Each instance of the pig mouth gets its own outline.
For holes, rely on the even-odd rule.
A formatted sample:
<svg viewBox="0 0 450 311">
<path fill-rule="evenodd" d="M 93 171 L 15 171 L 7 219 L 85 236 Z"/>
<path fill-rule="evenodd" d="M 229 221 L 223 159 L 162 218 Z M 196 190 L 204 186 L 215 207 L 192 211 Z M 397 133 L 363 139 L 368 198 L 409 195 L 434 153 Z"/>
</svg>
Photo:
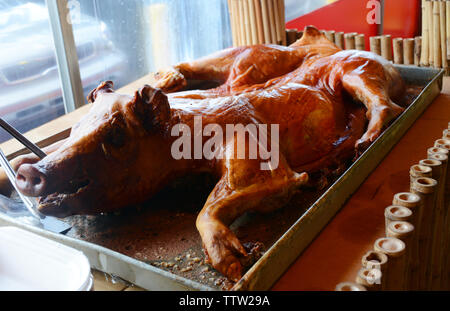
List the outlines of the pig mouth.
<svg viewBox="0 0 450 311">
<path fill-rule="evenodd" d="M 70 207 L 71 207 L 73 201 L 78 199 L 89 190 L 91 183 L 90 179 L 84 178 L 82 179 L 71 180 L 68 184 L 62 191 L 49 194 L 45 196 L 40 197 L 38 202 L 39 204 L 38 208 L 40 212 L 46 215 L 60 217 L 66 217 L 70 215 L 74 212 Z"/>
</svg>

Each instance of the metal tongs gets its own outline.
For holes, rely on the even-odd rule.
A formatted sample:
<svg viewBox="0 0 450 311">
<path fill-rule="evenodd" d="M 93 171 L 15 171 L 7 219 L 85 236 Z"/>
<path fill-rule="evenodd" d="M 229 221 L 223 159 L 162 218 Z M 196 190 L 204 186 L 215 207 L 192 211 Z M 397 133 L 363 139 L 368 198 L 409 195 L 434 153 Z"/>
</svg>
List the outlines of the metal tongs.
<svg viewBox="0 0 450 311">
<path fill-rule="evenodd" d="M 19 190 L 15 182 L 16 174 L 10 164 L 0 147 L 0 164 L 4 169 L 7 176 L 11 183 L 32 216 L 39 219 L 43 219 L 46 217 L 38 212 L 36 207 L 30 198 L 22 194 Z M 36 155 L 41 159 L 45 157 L 46 155 L 42 150 L 20 133 L 14 128 L 4 120 L 0 117 L 0 126 L 4 129 Z"/>
<path fill-rule="evenodd" d="M 7 159 L 2 150 L 0 148 L 0 164 L 4 169 L 7 176 L 16 191 L 25 205 L 26 208 L 34 219 L 38 221 L 44 228 L 50 231 L 63 234 L 67 233 L 72 228 L 69 224 L 56 218 L 43 215 L 38 210 L 35 202 L 31 199 L 20 192 L 15 182 L 16 174 Z M 41 159 L 47 156 L 43 151 L 0 117 L 0 126 L 4 129 Z M 10 205 L 15 203 L 6 198 L 2 198 L 5 203 Z"/>
<path fill-rule="evenodd" d="M 0 126 L 20 142 L 32 152 L 41 159 L 42 159 L 47 156 L 46 155 L 40 148 L 30 141 L 13 127 L 11 125 L 1 118 L 0 119 Z"/>
</svg>

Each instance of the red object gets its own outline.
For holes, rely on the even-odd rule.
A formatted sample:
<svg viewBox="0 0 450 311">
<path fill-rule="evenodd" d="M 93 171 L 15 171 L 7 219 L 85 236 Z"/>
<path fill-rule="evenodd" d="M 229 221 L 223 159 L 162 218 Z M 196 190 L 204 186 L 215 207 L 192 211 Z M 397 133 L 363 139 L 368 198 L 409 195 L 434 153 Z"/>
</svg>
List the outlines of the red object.
<svg viewBox="0 0 450 311">
<path fill-rule="evenodd" d="M 369 37 L 377 35 L 378 28 L 378 24 L 369 24 L 367 21 L 367 16 L 372 9 L 372 7 L 367 8 L 369 2 L 361 0 L 340 0 L 287 22 L 285 26 L 289 29 L 294 29 L 303 30 L 305 26 L 312 25 L 322 30 L 330 30 L 341 31 L 346 33 L 355 32 L 365 34 L 366 38 L 366 49 L 369 49 Z M 394 37 L 414 37 L 419 31 L 420 4 L 420 0 L 385 0 L 384 33 L 390 34 Z"/>
<path fill-rule="evenodd" d="M 334 30 L 338 32 L 343 32 L 347 33 L 354 32 L 365 34 L 366 38 L 366 49 L 370 48 L 368 37 L 377 35 L 378 24 L 367 24 L 367 15 L 371 10 L 366 8 L 368 2 L 361 0 L 340 0 L 309 13 L 301 16 L 286 23 L 286 27 L 289 29 L 295 28 L 299 30 L 303 30 L 305 26 L 312 25 L 322 30 Z"/>
<path fill-rule="evenodd" d="M 384 31 L 385 34 L 391 34 L 393 38 L 396 37 L 411 38 L 419 34 L 421 27 L 420 21 L 421 11 L 421 0 L 385 0 L 385 4 Z M 346 3 L 346 0 L 342 1 Z"/>
</svg>

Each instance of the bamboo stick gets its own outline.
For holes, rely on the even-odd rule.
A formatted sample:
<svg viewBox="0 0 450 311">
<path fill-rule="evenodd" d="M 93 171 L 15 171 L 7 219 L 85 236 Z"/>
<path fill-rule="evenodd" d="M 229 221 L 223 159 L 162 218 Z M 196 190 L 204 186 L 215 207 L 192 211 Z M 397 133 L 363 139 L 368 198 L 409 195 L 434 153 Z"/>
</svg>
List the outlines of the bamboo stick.
<svg viewBox="0 0 450 311">
<path fill-rule="evenodd" d="M 381 55 L 386 59 L 390 61 L 392 61 L 392 42 L 391 35 L 385 35 L 381 36 Z"/>
<path fill-rule="evenodd" d="M 428 11 L 427 2 L 426 0 L 422 0 L 422 48 L 420 56 L 420 65 L 423 66 L 428 66 L 429 64 L 429 46 L 430 42 L 429 37 L 430 36 L 428 18 Z"/>
<path fill-rule="evenodd" d="M 285 5 L 284 0 L 278 0 L 279 17 L 280 21 L 280 30 L 281 34 L 284 34 L 286 29 L 285 26 L 286 21 L 285 20 Z M 282 44 L 285 45 L 286 45 L 286 40 L 285 36 L 282 36 Z"/>
<path fill-rule="evenodd" d="M 237 40 L 236 28 L 235 17 L 235 11 L 233 8 L 233 1 L 231 0 L 227 0 L 229 12 L 230 22 L 231 29 L 232 35 L 232 43 L 235 48 L 238 45 Z"/>
<path fill-rule="evenodd" d="M 392 205 L 385 208 L 384 217 L 385 215 L 385 228 L 388 228 L 389 224 L 394 221 L 409 221 L 411 220 L 413 216 L 413 212 L 409 209 L 403 206 Z"/>
<path fill-rule="evenodd" d="M 240 44 L 238 45 L 242 46 L 247 44 L 247 40 L 245 28 L 245 19 L 243 1 L 245 0 L 237 0 L 237 6 L 238 10 L 237 10 L 239 17 L 239 24 L 240 40 Z"/>
<path fill-rule="evenodd" d="M 433 147 L 428 150 L 428 152 L 446 155 L 448 158 L 450 154 L 450 140 L 446 139 L 440 139 L 442 140 L 437 140 L 435 144 L 437 143 L 440 147 Z M 446 184 L 444 192 L 448 195 L 450 195 L 450 169 L 447 160 L 447 167 L 445 177 L 445 184 Z M 450 203 L 446 198 L 446 207 L 450 207 L 449 204 Z M 440 144 L 439 142 L 445 142 L 448 141 L 449 143 Z M 444 133 L 446 133 L 445 130 Z"/>
<path fill-rule="evenodd" d="M 437 141 L 436 139 L 434 146 L 437 147 L 447 149 L 448 145 L 450 145 L 450 140 L 446 139 L 438 139 Z"/>
<path fill-rule="evenodd" d="M 434 54 L 433 50 L 434 44 L 433 40 L 434 40 L 433 16 L 433 5 L 432 1 L 426 1 L 426 8 L 427 18 L 429 33 L 429 37 L 428 56 L 428 60 L 429 66 L 433 66 L 434 62 Z"/>
<path fill-rule="evenodd" d="M 246 0 L 248 4 L 249 13 L 250 27 L 251 32 L 252 36 L 252 44 L 254 45 L 259 43 L 258 35 L 258 31 L 256 19 L 256 15 L 257 15 L 253 0 Z"/>
<path fill-rule="evenodd" d="M 252 45 L 254 41 L 253 36 L 251 20 L 251 15 L 252 15 L 250 11 L 249 2 L 248 0 L 242 0 L 243 4 L 244 20 L 245 29 L 246 37 L 246 41 L 245 45 Z"/>
<path fill-rule="evenodd" d="M 355 49 L 355 34 L 353 33 L 348 33 L 344 34 L 345 45 L 345 49 L 348 50 Z"/>
<path fill-rule="evenodd" d="M 374 286 L 369 289 L 381 289 L 385 287 L 385 283 L 384 274 L 386 270 L 388 263 L 388 257 L 384 253 L 373 251 L 375 250 L 369 250 L 362 258 L 362 268 L 372 271 L 372 275 L 374 276 Z"/>
<path fill-rule="evenodd" d="M 442 140 L 443 139 L 445 139 L 450 140 L 450 130 L 448 129 L 447 129 L 443 130 Z"/>
<path fill-rule="evenodd" d="M 336 291 L 366 291 L 366 288 L 363 286 L 359 284 L 351 282 L 343 282 L 336 285 L 335 290 Z"/>
<path fill-rule="evenodd" d="M 230 21 L 235 30 L 233 36 L 237 37 L 233 40 L 233 45 L 236 46 L 240 46 L 241 44 L 240 31 L 240 17 L 238 5 L 238 0 L 230 0 L 231 7 L 230 8 Z"/>
<path fill-rule="evenodd" d="M 280 45 L 282 44 L 282 43 L 281 22 L 279 4 L 279 1 L 277 0 L 273 0 L 273 14 L 275 23 L 276 43 Z"/>
<path fill-rule="evenodd" d="M 365 35 L 363 34 L 359 34 L 355 36 L 355 46 L 356 50 L 360 50 L 364 51 L 365 49 Z"/>
<path fill-rule="evenodd" d="M 412 184 L 417 178 L 424 177 L 431 177 L 432 175 L 432 170 L 430 167 L 418 164 L 411 166 L 410 171 L 410 183 Z"/>
<path fill-rule="evenodd" d="M 420 61 L 422 50 L 422 37 L 417 36 L 417 37 L 414 38 L 414 65 L 418 66 L 420 65 Z"/>
<path fill-rule="evenodd" d="M 414 279 L 413 276 L 418 276 L 421 261 L 418 246 L 419 248 L 419 241 L 418 236 L 419 228 L 418 228 L 420 221 L 419 216 L 421 209 L 421 201 L 420 197 L 416 194 L 409 192 L 402 192 L 394 195 L 393 202 L 391 202 L 395 205 L 402 206 L 407 208 L 412 211 L 413 214 L 409 221 L 415 228 L 415 232 L 412 239 L 410 247 L 410 259 L 408 268 L 406 273 L 407 275 L 406 288 L 409 290 L 414 289 L 418 287 L 416 280 L 417 278 Z"/>
<path fill-rule="evenodd" d="M 414 59 L 415 45 L 415 39 L 413 38 L 408 38 L 403 40 L 403 63 L 406 65 L 413 65 L 415 61 Z"/>
<path fill-rule="evenodd" d="M 439 153 L 443 153 L 448 156 L 450 153 L 450 140 L 448 139 L 443 139 L 443 138 L 435 141 L 435 145 L 434 143 L 435 148 L 439 148 L 447 151 L 447 153 L 445 153 L 445 151 Z M 447 169 L 447 172 L 445 180 L 446 185 L 445 189 L 446 197 L 446 207 L 448 208 L 450 203 L 448 199 L 450 199 L 450 197 L 447 197 L 448 196 L 450 195 L 450 169 Z"/>
<path fill-rule="evenodd" d="M 445 189 L 445 185 L 448 163 L 448 157 L 444 154 L 437 153 L 435 154 L 428 155 L 428 158 L 442 163 L 439 176 L 437 200 L 436 205 L 437 209 L 434 215 L 433 224 L 434 226 L 432 250 L 432 266 L 430 286 L 430 290 L 439 290 L 441 285 L 441 280 L 443 268 L 443 263 L 444 263 L 446 254 L 442 253 L 445 247 L 446 239 L 444 233 L 446 228 L 445 225 L 445 208 L 444 203 Z"/>
<path fill-rule="evenodd" d="M 275 18 L 274 9 L 274 1 L 272 0 L 266 0 L 266 2 L 268 5 L 269 26 L 270 27 L 271 41 L 272 44 L 276 44 L 277 42 L 277 30 Z"/>
<path fill-rule="evenodd" d="M 436 147 L 432 147 L 427 150 L 427 155 L 429 156 L 435 154 L 439 154 L 448 155 L 449 151 L 443 148 Z"/>
<path fill-rule="evenodd" d="M 235 19 L 235 23 L 237 38 L 237 42 L 238 46 L 240 46 L 244 45 L 245 39 L 245 35 L 243 31 L 244 30 L 242 25 L 243 17 L 242 12 L 240 9 L 239 4 L 239 0 L 232 0 L 232 3 L 234 3 Z"/>
<path fill-rule="evenodd" d="M 375 250 L 369 250 L 362 258 L 362 267 L 369 269 L 375 269 L 380 271 L 382 275 L 386 272 L 387 265 L 388 261 L 388 257 L 383 253 L 374 251 Z M 382 284 L 382 279 L 381 282 Z"/>
<path fill-rule="evenodd" d="M 384 275 L 386 280 L 385 283 L 385 290 L 398 290 L 402 289 L 404 285 L 405 259 L 405 243 L 397 238 L 389 237 L 384 237 L 376 240 L 374 244 L 374 250 L 386 254 L 388 257 L 388 265 L 386 271 Z"/>
<path fill-rule="evenodd" d="M 412 216 L 408 218 L 408 212 L 400 211 L 400 215 L 405 214 L 404 219 L 397 219 L 407 221 L 414 225 L 417 231 L 418 224 L 417 221 L 418 221 L 418 217 L 420 205 L 421 201 L 420 202 L 420 197 L 416 194 L 409 192 L 402 192 L 394 195 L 393 201 L 392 202 L 393 206 L 397 206 L 406 208 L 412 212 Z M 393 212 L 396 213 L 395 209 Z"/>
<path fill-rule="evenodd" d="M 369 38 L 370 42 L 370 51 L 378 55 L 381 55 L 381 37 L 379 36 L 373 36 Z"/>
<path fill-rule="evenodd" d="M 446 1 L 446 36 L 447 56 L 447 60 L 449 60 L 450 58 L 450 1 Z"/>
<path fill-rule="evenodd" d="M 386 237 L 393 237 L 399 239 L 403 241 L 405 245 L 405 255 L 404 262 L 403 279 L 403 283 L 399 289 L 403 290 L 407 289 L 409 276 L 409 267 L 412 260 L 413 250 L 413 237 L 415 228 L 411 223 L 404 221 L 392 221 L 386 229 Z"/>
<path fill-rule="evenodd" d="M 361 268 L 358 272 L 355 281 L 358 284 L 363 286 L 369 291 L 377 291 L 381 289 L 381 282 L 382 274 L 380 270 L 376 269 Z"/>
<path fill-rule="evenodd" d="M 261 6 L 263 22 L 264 36 L 264 44 L 268 44 L 272 43 L 272 36 L 271 32 L 270 19 L 269 9 L 268 2 L 271 0 L 261 0 Z"/>
<path fill-rule="evenodd" d="M 435 179 L 439 184 L 440 185 L 441 185 L 443 181 L 442 180 L 444 177 L 443 173 L 446 165 L 447 157 L 444 155 L 435 155 L 437 154 L 429 156 L 427 157 L 429 158 L 422 160 L 419 161 L 419 165 L 425 166 L 430 168 L 432 169 L 432 173 L 431 178 Z M 440 196 L 444 195 L 443 194 L 443 188 L 441 191 L 441 186 L 438 186 L 436 197 L 436 206 L 437 208 L 441 208 L 442 203 L 440 199 Z M 441 162 L 443 161 L 438 160 L 438 158 L 444 159 L 445 163 Z"/>
<path fill-rule="evenodd" d="M 403 64 L 403 39 L 401 38 L 394 38 L 393 41 L 393 51 L 394 63 L 397 64 Z"/>
<path fill-rule="evenodd" d="M 420 196 L 422 204 L 418 217 L 419 219 L 418 227 L 419 251 L 421 262 L 417 275 L 412 276 L 415 280 L 414 285 L 419 287 L 414 289 L 419 289 L 423 290 L 427 287 L 428 277 L 427 273 L 429 269 L 431 258 L 431 223 L 435 202 L 437 186 L 437 181 L 431 178 L 422 177 L 415 179 L 411 186 L 410 191 Z"/>
<path fill-rule="evenodd" d="M 440 183 L 441 182 L 442 183 L 441 196 L 444 197 L 448 189 L 446 186 L 450 181 L 449 182 L 450 176 L 450 171 L 448 167 L 448 164 L 449 150 L 447 149 L 437 147 L 433 147 L 428 149 L 427 153 L 429 159 L 434 160 L 440 161 L 442 164 L 442 174 Z M 441 202 L 441 203 L 444 208 L 444 202 Z"/>
<path fill-rule="evenodd" d="M 409 209 L 413 212 L 413 215 L 416 214 L 416 211 L 420 204 L 420 197 L 417 195 L 413 193 L 409 192 L 402 192 L 394 195 L 393 201 L 393 205 L 401 206 L 405 207 Z"/>
<path fill-rule="evenodd" d="M 450 228 L 449 230 L 450 222 L 449 214 L 450 202 L 450 171 L 448 161 L 450 146 L 443 143 L 447 140 L 443 139 L 444 140 L 439 140 L 434 144 L 446 148 L 435 147 L 429 148 L 427 152 L 429 158 L 434 155 L 447 156 L 447 162 L 444 158 L 440 157 L 440 161 L 444 163 L 444 175 L 442 184 L 444 193 L 443 202 L 442 218 L 443 228 L 441 246 L 440 267 L 441 265 L 441 281 L 438 287 L 436 279 L 435 277 L 432 286 L 435 290 L 448 290 L 449 288 L 450 282 L 448 274 L 448 269 L 450 268 L 450 264 L 448 261 L 448 252 L 450 248 Z M 444 135 L 449 130 L 443 130 Z M 434 159 L 439 160 L 439 157 Z"/>
<path fill-rule="evenodd" d="M 441 187 L 439 195 L 443 197 L 445 190 L 445 186 L 447 170 L 448 158 L 448 150 L 442 148 L 438 148 L 434 147 L 427 150 L 428 159 L 423 161 L 432 161 L 429 166 L 432 166 L 433 172 L 432 178 L 436 179 L 439 178 L 438 182 L 441 184 Z M 429 153 L 432 150 L 442 150 L 441 152 Z M 443 202 L 437 202 L 440 204 L 443 206 Z M 440 161 L 441 165 L 438 164 Z M 447 154 L 444 152 L 447 151 Z"/>
<path fill-rule="evenodd" d="M 335 32 L 335 43 L 340 49 L 344 49 L 345 48 L 344 39 L 344 33 L 342 32 Z"/>
<path fill-rule="evenodd" d="M 442 68 L 447 69 L 448 65 L 447 64 L 447 51 L 446 36 L 447 38 L 446 29 L 446 5 L 445 1 L 441 1 L 440 3 L 439 1 L 439 15 L 440 27 L 439 25 L 440 32 L 440 36 L 441 56 L 441 62 Z"/>
<path fill-rule="evenodd" d="M 440 286 L 441 269 L 440 264 L 440 251 L 442 235 L 441 233 L 444 228 L 443 219 L 443 179 L 442 181 L 443 175 L 444 163 L 436 159 L 430 159 L 430 157 L 438 158 L 445 157 L 444 155 L 433 155 L 425 159 L 418 162 L 422 165 L 432 168 L 432 178 L 438 183 L 434 193 L 435 193 L 434 197 L 435 202 L 430 221 L 430 228 L 428 232 L 429 238 L 429 243 L 427 253 L 429 253 L 429 264 L 427 265 L 425 274 L 426 278 L 424 288 L 429 290 L 432 289 L 433 278 L 436 286 Z"/>
<path fill-rule="evenodd" d="M 334 43 L 335 41 L 335 31 L 326 31 L 325 34 L 328 40 Z"/>
<path fill-rule="evenodd" d="M 444 216 L 445 232 L 443 233 L 445 238 L 444 243 L 444 248 L 443 252 L 444 254 L 444 259 L 442 265 L 442 274 L 440 290 L 450 290 L 450 256 L 448 256 L 450 249 L 450 174 L 450 170 L 447 164 L 447 171 L 445 181 L 445 194 L 444 203 L 445 201 L 444 210 Z M 435 141 L 434 147 L 444 149 L 450 154 L 450 140 L 446 139 L 439 139 Z M 450 122 L 449 127 L 450 129 Z"/>
<path fill-rule="evenodd" d="M 256 13 L 256 20 L 257 30 L 258 44 L 265 44 L 264 33 L 263 19 L 262 15 L 261 2 L 258 0 L 253 0 Z"/>
<path fill-rule="evenodd" d="M 439 14 L 440 9 L 440 5 L 438 1 L 433 1 L 433 66 L 436 68 L 441 68 L 442 64 L 441 52 L 440 43 L 440 12 Z"/>
</svg>

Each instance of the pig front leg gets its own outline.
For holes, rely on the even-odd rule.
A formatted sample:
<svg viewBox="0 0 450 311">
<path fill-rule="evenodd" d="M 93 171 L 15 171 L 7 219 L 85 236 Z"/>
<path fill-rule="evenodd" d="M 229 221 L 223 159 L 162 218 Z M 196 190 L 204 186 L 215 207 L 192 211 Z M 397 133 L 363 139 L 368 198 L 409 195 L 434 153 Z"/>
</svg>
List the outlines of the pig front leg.
<svg viewBox="0 0 450 311">
<path fill-rule="evenodd" d="M 158 72 L 155 76 L 156 82 L 153 86 L 161 89 L 167 93 L 180 91 L 184 90 L 190 81 L 203 81 L 212 82 L 220 85 L 224 84 L 232 88 L 248 85 L 263 83 L 273 78 L 278 77 L 290 72 L 299 66 L 302 62 L 304 52 L 298 50 L 285 47 L 264 45 L 254 45 L 256 46 L 237 47 L 223 50 L 195 61 L 182 63 L 176 65 L 171 68 Z"/>
<path fill-rule="evenodd" d="M 209 262 L 214 268 L 233 281 L 237 281 L 242 277 L 243 267 L 241 261 L 245 261 L 247 254 L 239 240 L 229 228 L 232 222 L 249 210 L 266 212 L 279 208 L 287 201 L 295 189 L 307 182 L 308 177 L 306 173 L 298 174 L 292 171 L 283 158 L 278 168 L 266 171 L 260 170 L 259 161 L 255 160 L 230 160 L 226 162 L 223 176 L 210 195 L 204 207 L 198 216 L 196 223 L 197 228 L 201 236 L 205 252 Z"/>
<path fill-rule="evenodd" d="M 169 68 L 159 71 L 154 75 L 155 83 L 152 83 L 154 87 L 162 89 L 166 93 L 170 93 L 184 90 L 187 86 L 190 80 L 210 81 L 220 83 L 224 83 L 228 77 L 232 66 L 236 58 L 241 52 L 242 48 L 230 48 L 213 54 L 194 61 L 181 63 Z"/>
</svg>

